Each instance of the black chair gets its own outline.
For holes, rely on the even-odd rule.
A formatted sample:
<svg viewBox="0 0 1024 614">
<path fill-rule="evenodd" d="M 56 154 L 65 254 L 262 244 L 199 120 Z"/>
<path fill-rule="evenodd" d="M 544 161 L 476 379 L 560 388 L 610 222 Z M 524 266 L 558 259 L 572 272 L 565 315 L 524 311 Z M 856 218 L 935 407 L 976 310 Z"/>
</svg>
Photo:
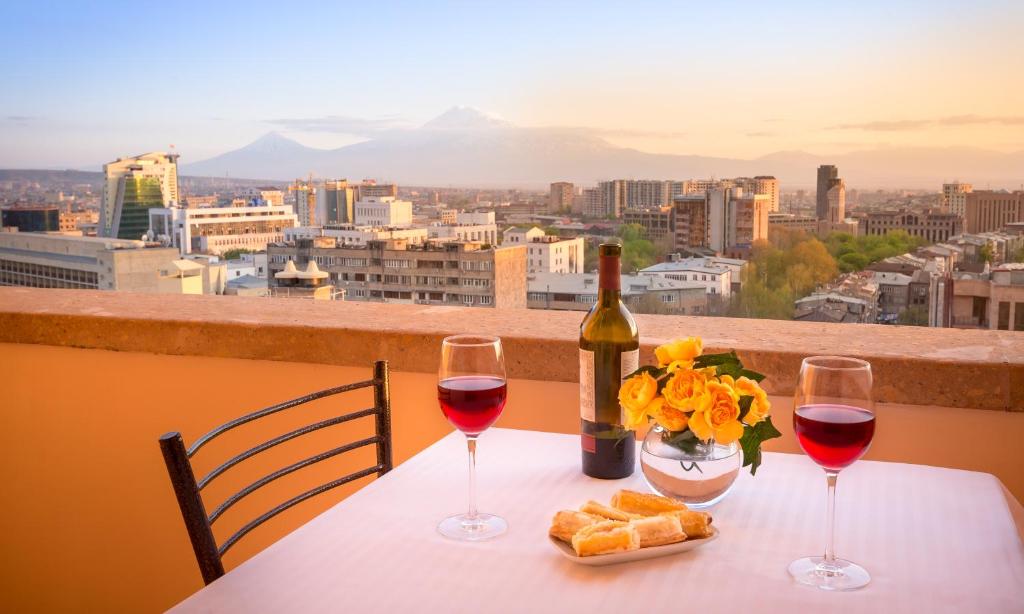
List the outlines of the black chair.
<svg viewBox="0 0 1024 614">
<path fill-rule="evenodd" d="M 216 428 L 201 437 L 186 449 L 180 432 L 171 432 L 160 437 L 159 443 L 185 524 L 205 583 L 209 584 L 225 574 L 221 557 L 240 539 L 260 524 L 299 503 L 334 488 L 375 473 L 380 477 L 392 469 L 392 455 L 388 365 L 386 361 L 376 361 L 373 379 L 328 389 L 272 406 L 235 419 Z M 218 436 L 238 426 L 314 400 L 371 386 L 374 390 L 374 407 L 326 419 L 286 433 L 249 449 L 228 460 L 197 481 L 191 465 L 191 458 L 205 445 Z M 208 515 L 200 493 L 215 478 L 242 461 L 279 444 L 323 428 L 371 415 L 375 416 L 375 436 L 340 446 L 294 463 L 264 476 L 228 498 Z M 284 502 L 246 524 L 218 547 L 212 531 L 212 524 L 229 508 L 254 491 L 276 479 L 323 460 L 372 444 L 376 444 L 377 464 L 313 488 Z"/>
</svg>

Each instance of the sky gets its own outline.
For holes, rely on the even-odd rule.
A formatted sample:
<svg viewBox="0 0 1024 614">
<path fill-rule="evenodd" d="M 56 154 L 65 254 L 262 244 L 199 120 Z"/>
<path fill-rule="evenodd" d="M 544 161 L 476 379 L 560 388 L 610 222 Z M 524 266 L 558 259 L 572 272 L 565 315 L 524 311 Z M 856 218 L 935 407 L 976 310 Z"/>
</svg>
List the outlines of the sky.
<svg viewBox="0 0 1024 614">
<path fill-rule="evenodd" d="M 123 156 L 175 146 L 183 162 L 201 160 L 242 146 L 273 130 L 309 146 L 329 148 L 364 140 L 388 130 L 413 128 L 457 105 L 473 106 L 524 127 L 577 127 L 618 145 L 653 152 L 751 158 L 789 149 L 824 154 L 876 148 L 968 146 L 1006 152 L 1024 150 L 1024 1 L 804 2 L 384 2 L 178 2 L 5 2 L 0 14 L 0 168 L 87 168 Z"/>
</svg>

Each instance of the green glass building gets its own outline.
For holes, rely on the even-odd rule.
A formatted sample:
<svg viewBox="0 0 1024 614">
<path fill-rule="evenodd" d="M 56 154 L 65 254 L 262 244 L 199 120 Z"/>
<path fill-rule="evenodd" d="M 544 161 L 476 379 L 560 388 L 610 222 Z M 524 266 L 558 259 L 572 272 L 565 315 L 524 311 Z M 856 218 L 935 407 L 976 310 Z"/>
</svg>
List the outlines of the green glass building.
<svg viewBox="0 0 1024 614">
<path fill-rule="evenodd" d="M 116 217 L 118 224 L 116 236 L 121 239 L 132 239 L 137 240 L 149 230 L 149 208 L 162 208 L 164 205 L 160 179 L 156 177 L 136 176 L 124 176 L 122 180 L 121 190 L 123 196 L 119 199 L 120 209 Z"/>
</svg>

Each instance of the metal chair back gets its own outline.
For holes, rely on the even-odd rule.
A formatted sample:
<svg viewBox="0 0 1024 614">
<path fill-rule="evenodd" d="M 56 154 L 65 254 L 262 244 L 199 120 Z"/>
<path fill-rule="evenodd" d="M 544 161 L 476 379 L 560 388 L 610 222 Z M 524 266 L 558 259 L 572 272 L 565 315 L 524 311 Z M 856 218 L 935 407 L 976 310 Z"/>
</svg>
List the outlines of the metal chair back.
<svg viewBox="0 0 1024 614">
<path fill-rule="evenodd" d="M 342 485 L 375 473 L 380 477 L 392 469 L 392 452 L 388 365 L 386 361 L 376 361 L 373 379 L 327 389 L 281 403 L 234 419 L 205 434 L 187 448 L 179 432 L 171 432 L 160 437 L 159 442 L 175 494 L 205 583 L 209 584 L 225 574 L 221 557 L 237 542 L 256 527 L 298 503 Z M 231 429 L 264 417 L 319 399 L 367 387 L 374 388 L 374 407 L 333 417 L 296 429 L 255 446 L 227 460 L 197 481 L 190 460 L 203 446 Z M 375 417 L 375 435 L 328 450 L 289 465 L 264 476 L 229 497 L 208 514 L 200 492 L 213 480 L 235 465 L 257 454 L 287 441 L 323 428 L 371 415 Z M 212 531 L 212 524 L 237 502 L 268 483 L 310 465 L 368 445 L 376 445 L 377 464 L 341 477 L 304 492 L 280 504 L 247 523 L 218 546 Z"/>
</svg>

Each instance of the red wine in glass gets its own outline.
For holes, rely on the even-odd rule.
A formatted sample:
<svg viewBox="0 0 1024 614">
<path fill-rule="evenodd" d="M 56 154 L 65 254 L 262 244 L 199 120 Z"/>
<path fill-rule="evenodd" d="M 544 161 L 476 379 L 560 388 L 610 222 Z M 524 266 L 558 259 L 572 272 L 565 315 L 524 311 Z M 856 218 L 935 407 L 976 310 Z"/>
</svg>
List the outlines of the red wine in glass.
<svg viewBox="0 0 1024 614">
<path fill-rule="evenodd" d="M 500 415 L 505 404 L 507 387 L 504 379 L 490 376 L 462 376 L 441 380 L 438 385 L 438 397 L 442 411 L 451 424 L 467 435 L 478 435 L 494 424 Z"/>
<path fill-rule="evenodd" d="M 797 407 L 794 417 L 794 428 L 801 447 L 809 457 L 826 470 L 838 471 L 848 466 L 860 458 L 867 450 L 872 440 L 875 429 L 875 418 L 873 413 L 865 409 L 845 405 L 823 404 L 812 404 Z"/>
</svg>

